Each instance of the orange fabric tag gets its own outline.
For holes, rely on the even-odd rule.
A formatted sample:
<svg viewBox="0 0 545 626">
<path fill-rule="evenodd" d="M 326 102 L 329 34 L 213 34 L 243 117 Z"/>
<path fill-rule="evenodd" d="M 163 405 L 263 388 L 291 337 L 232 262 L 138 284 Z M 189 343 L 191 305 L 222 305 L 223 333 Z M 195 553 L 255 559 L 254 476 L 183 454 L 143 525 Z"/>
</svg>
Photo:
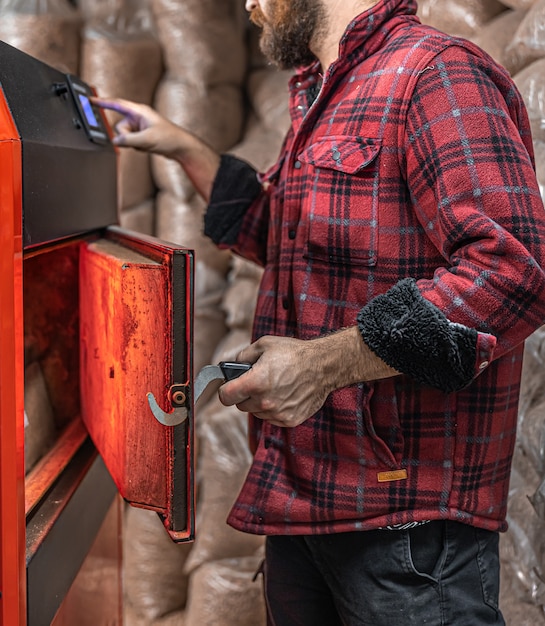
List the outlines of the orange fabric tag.
<svg viewBox="0 0 545 626">
<path fill-rule="evenodd" d="M 400 469 L 400 470 L 381 472 L 378 473 L 377 476 L 379 482 L 386 482 L 402 480 L 406 480 L 408 475 L 406 469 Z"/>
</svg>

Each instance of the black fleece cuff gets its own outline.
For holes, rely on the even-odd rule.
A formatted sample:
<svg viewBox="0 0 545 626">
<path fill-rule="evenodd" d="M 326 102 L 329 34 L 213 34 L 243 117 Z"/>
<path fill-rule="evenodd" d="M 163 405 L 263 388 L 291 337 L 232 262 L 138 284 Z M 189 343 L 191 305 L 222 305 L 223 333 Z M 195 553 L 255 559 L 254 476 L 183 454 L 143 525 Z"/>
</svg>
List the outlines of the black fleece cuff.
<svg viewBox="0 0 545 626">
<path fill-rule="evenodd" d="M 210 201 L 204 219 L 204 233 L 217 244 L 232 245 L 236 242 L 245 213 L 261 191 L 261 185 L 258 180 L 256 170 L 249 164 L 231 155 L 223 154 L 221 157 L 220 166 L 213 185 Z"/>
<path fill-rule="evenodd" d="M 475 368 L 478 332 L 474 329 L 452 322 L 434 305 L 421 296 L 414 280 L 409 278 L 401 281 L 384 294 L 378 296 L 359 311 L 358 325 L 365 343 L 385 362 L 398 371 L 409 376 L 422 384 L 431 386 L 448 393 L 462 389 L 475 378 Z"/>
</svg>

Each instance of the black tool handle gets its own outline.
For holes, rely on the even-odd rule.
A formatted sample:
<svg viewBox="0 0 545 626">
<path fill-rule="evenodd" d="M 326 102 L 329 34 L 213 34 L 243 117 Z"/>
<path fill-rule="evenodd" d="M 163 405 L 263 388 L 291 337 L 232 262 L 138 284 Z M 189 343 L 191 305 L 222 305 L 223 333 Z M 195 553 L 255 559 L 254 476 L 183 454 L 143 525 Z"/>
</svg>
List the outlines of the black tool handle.
<svg viewBox="0 0 545 626">
<path fill-rule="evenodd" d="M 221 361 L 219 365 L 226 381 L 234 380 L 252 368 L 252 363 L 237 362 L 225 361 Z"/>
</svg>

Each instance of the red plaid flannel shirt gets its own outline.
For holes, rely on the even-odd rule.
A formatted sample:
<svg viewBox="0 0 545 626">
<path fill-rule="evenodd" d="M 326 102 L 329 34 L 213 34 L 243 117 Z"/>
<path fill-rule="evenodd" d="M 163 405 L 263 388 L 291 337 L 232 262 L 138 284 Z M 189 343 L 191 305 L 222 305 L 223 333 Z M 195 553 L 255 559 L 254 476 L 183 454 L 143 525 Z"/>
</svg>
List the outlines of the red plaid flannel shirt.
<svg viewBox="0 0 545 626">
<path fill-rule="evenodd" d="M 276 166 L 243 189 L 249 167 L 225 156 L 206 218 L 207 230 L 217 243 L 265 266 L 256 312 L 255 337 L 268 334 L 310 339 L 358 323 L 364 338 L 378 355 L 404 374 L 397 377 L 343 388 L 332 393 L 322 409 L 300 426 L 289 430 L 252 420 L 255 459 L 227 522 L 245 532 L 272 534 L 307 534 L 370 529 L 428 519 L 452 519 L 494 530 L 504 530 L 509 474 L 515 439 L 523 340 L 545 321 L 544 210 L 534 172 L 532 144 L 524 105 L 507 74 L 471 43 L 449 37 L 419 23 L 413 0 L 384 0 L 352 22 L 340 44 L 340 56 L 321 81 L 316 67 L 306 68 L 289 83 L 292 126 Z"/>
</svg>

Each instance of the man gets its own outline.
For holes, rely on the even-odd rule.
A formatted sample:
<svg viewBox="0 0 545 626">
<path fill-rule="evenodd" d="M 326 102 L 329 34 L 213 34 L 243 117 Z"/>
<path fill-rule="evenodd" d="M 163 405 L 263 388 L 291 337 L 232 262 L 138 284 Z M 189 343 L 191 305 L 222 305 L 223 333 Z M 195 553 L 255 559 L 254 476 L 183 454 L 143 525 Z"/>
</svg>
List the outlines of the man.
<svg viewBox="0 0 545 626">
<path fill-rule="evenodd" d="M 220 388 L 220 400 L 250 413 L 254 463 L 227 521 L 238 530 L 266 535 L 265 587 L 270 623 L 279 626 L 447 624 L 474 626 L 505 623 L 498 607 L 498 532 L 505 530 L 506 499 L 515 435 L 523 341 L 545 321 L 545 217 L 533 166 L 532 144 L 524 105 L 506 72 L 468 41 L 452 38 L 419 23 L 414 0 L 246 0 L 251 19 L 262 28 L 261 49 L 280 67 L 299 68 L 290 85 L 291 127 L 277 164 L 261 176 L 245 163 L 225 154 L 221 156 L 147 107 L 123 101 L 98 100 L 98 104 L 124 113 L 116 143 L 162 154 L 177 160 L 209 203 L 204 230 L 218 244 L 259 263 L 265 268 L 256 310 L 255 341 L 237 357 L 254 365 L 250 372 Z"/>
</svg>

